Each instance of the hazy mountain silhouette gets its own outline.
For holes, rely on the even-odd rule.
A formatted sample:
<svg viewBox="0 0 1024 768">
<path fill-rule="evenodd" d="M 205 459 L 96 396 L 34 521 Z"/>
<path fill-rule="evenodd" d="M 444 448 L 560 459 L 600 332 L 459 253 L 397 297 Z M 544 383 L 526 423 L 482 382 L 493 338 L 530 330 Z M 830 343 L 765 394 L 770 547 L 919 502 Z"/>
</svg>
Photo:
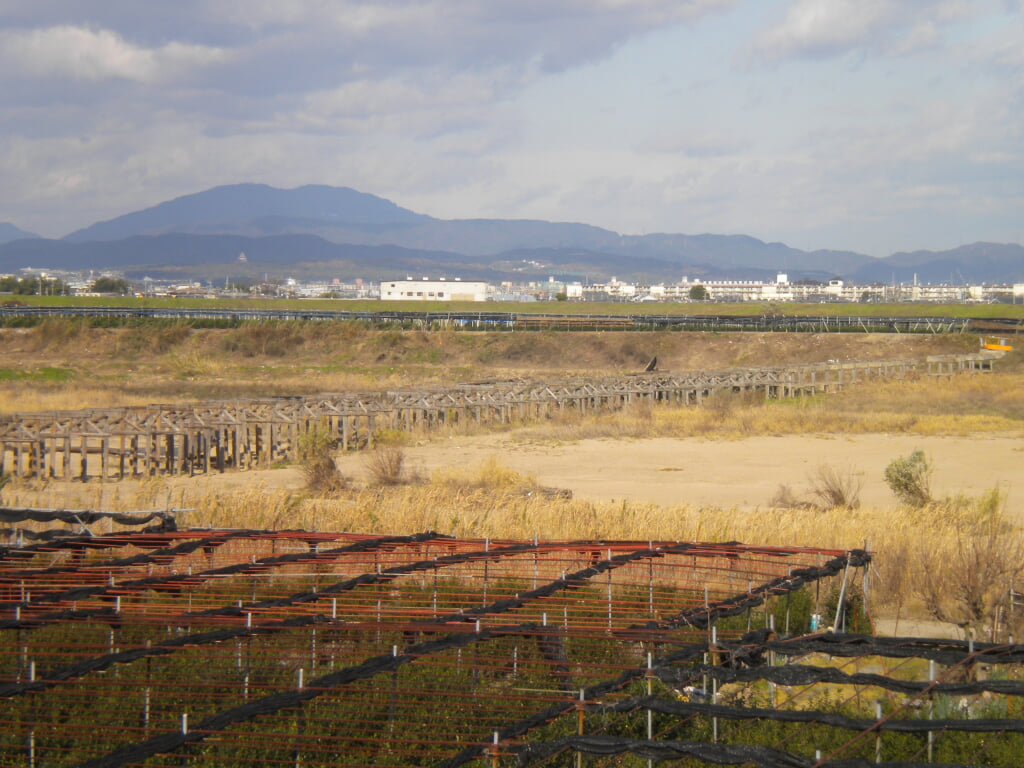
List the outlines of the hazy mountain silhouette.
<svg viewBox="0 0 1024 768">
<path fill-rule="evenodd" d="M 60 240 L 21 240 L 0 245 L 0 269 L 12 270 L 24 266 L 76 269 L 131 268 L 155 273 L 158 266 L 182 274 L 191 269 L 196 275 L 252 268 L 239 266 L 238 253 L 245 251 L 249 263 L 259 263 L 264 272 L 279 268 L 297 276 L 392 278 L 407 273 L 534 279 L 542 277 L 599 281 L 615 276 L 625 280 L 677 281 L 681 278 L 770 279 L 782 271 L 792 279 L 841 277 L 857 283 L 913 281 L 915 273 L 920 282 L 1024 282 L 1024 248 L 1018 245 L 975 244 L 943 252 L 898 253 L 882 260 L 849 251 L 825 250 L 809 252 L 743 235 L 673 234 L 624 235 L 586 224 L 529 220 L 479 219 L 441 220 L 405 209 L 385 199 L 346 188 L 312 185 L 286 191 L 261 184 L 240 184 L 219 187 L 185 196 L 84 228 Z"/>
<path fill-rule="evenodd" d="M 942 252 L 922 251 L 896 253 L 884 259 L 866 264 L 852 274 L 861 282 L 910 283 L 916 278 L 921 283 L 947 283 L 951 284 L 978 283 L 998 283 L 1003 284 L 1024 282 L 1024 246 L 1016 244 L 999 244 L 978 242 Z"/>
<path fill-rule="evenodd" d="M 149 235 L 173 232 L 184 233 L 250 234 L 245 229 L 252 226 L 251 222 L 268 217 L 281 223 L 277 226 L 257 234 L 282 234 L 281 227 L 292 219 L 327 225 L 350 227 L 411 224 L 430 218 L 404 209 L 384 199 L 347 188 L 310 185 L 291 190 L 284 190 L 260 184 L 239 184 L 217 187 L 206 191 L 177 198 L 147 209 L 131 213 L 74 232 L 63 239 L 73 242 L 118 240 L 135 235 Z"/>
<path fill-rule="evenodd" d="M 30 239 L 39 238 L 39 235 L 23 230 L 13 224 L 5 222 L 0 222 L 0 243 L 5 243 L 22 239 Z"/>
</svg>

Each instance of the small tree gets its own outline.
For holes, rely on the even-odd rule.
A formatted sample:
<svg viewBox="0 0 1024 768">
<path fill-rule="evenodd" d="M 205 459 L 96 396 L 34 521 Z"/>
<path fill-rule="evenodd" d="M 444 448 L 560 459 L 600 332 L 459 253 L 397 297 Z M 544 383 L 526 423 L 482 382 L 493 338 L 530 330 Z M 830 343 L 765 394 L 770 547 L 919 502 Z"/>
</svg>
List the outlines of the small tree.
<svg viewBox="0 0 1024 768">
<path fill-rule="evenodd" d="M 900 501 L 912 507 L 922 507 L 929 503 L 932 499 L 930 483 L 932 468 L 924 452 L 920 450 L 915 450 L 908 456 L 893 460 L 887 467 L 885 471 L 885 479 L 887 484 Z"/>
<path fill-rule="evenodd" d="M 107 276 L 103 276 L 95 280 L 92 284 L 91 291 L 97 293 L 109 293 L 126 294 L 130 289 L 130 285 L 124 278 L 115 278 Z"/>
<path fill-rule="evenodd" d="M 709 296 L 708 292 L 705 286 L 699 284 L 691 287 L 689 291 L 689 299 L 695 301 L 704 301 L 708 300 Z"/>
</svg>

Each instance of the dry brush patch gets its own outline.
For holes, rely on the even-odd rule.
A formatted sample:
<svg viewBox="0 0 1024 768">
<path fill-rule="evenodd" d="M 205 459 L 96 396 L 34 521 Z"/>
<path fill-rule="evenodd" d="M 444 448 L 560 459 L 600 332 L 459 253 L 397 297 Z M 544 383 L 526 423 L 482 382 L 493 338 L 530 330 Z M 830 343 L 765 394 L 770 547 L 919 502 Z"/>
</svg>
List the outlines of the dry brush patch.
<svg viewBox="0 0 1024 768">
<path fill-rule="evenodd" d="M 985 433 L 1024 434 L 1024 375 L 1016 373 L 978 376 L 964 375 L 940 382 L 925 377 L 899 382 L 869 382 L 849 387 L 841 393 L 772 401 L 752 394 L 717 393 L 700 406 L 634 404 L 617 410 L 581 415 L 574 410 L 561 411 L 544 422 L 533 422 L 522 433 L 525 439 L 561 442 L 596 438 L 703 437 L 710 439 L 737 439 L 759 435 L 865 434 L 966 435 Z M 935 403 L 955 403 L 957 407 L 945 410 Z"/>
<path fill-rule="evenodd" d="M 1009 631 L 1021 632 L 1023 617 L 1010 612 L 1009 591 L 1024 569 L 1024 531 L 1007 521 L 1002 496 L 996 491 L 976 499 L 951 498 L 922 507 L 862 508 L 838 505 L 825 509 L 763 508 L 750 511 L 681 505 L 668 507 L 632 502 L 595 502 L 568 497 L 490 458 L 475 467 L 447 469 L 415 484 L 353 486 L 312 493 L 308 488 L 274 488 L 259 484 L 233 489 L 211 490 L 200 485 L 173 485 L 159 478 L 133 483 L 99 485 L 27 483 L 15 479 L 3 492 L 7 505 L 123 510 L 165 508 L 190 509 L 181 515 L 181 523 L 188 526 L 356 531 L 363 533 L 403 533 L 432 530 L 461 537 L 707 541 L 737 541 L 767 545 L 859 548 L 868 545 L 877 555 L 872 567 L 872 606 L 896 619 L 927 615 L 985 636 L 1002 637 Z"/>
</svg>

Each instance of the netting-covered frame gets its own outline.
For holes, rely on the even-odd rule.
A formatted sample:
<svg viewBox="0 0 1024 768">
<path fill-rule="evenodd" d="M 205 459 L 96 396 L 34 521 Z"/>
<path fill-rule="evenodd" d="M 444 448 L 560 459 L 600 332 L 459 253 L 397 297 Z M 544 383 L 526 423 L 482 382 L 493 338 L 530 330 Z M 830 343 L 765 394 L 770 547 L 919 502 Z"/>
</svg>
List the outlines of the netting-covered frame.
<svg viewBox="0 0 1024 768">
<path fill-rule="evenodd" d="M 866 552 L 679 542 L 544 542 L 457 540 L 431 533 L 376 537 L 333 533 L 205 530 L 134 533 L 68 540 L 0 551 L 0 693 L 5 713 L 0 724 L 0 765 L 361 765 L 562 764 L 568 754 L 605 754 L 613 762 L 682 759 L 774 765 L 811 765 L 813 756 L 762 737 L 744 745 L 735 723 L 756 722 L 827 729 L 847 742 L 864 733 L 920 734 L 977 731 L 1018 732 L 1015 718 L 935 718 L 929 728 L 885 712 L 885 723 L 813 708 L 811 696 L 791 708 L 735 699 L 734 691 L 747 690 L 757 699 L 767 687 L 889 690 L 902 703 L 947 696 L 1017 700 L 1015 680 L 912 683 L 884 673 L 876 679 L 818 664 L 784 663 L 791 658 L 906 655 L 933 660 L 951 669 L 1018 661 L 1019 651 L 921 642 L 896 646 L 839 635 L 806 637 L 810 613 L 826 610 L 829 622 L 854 591 L 855 570 L 870 563 Z"/>
</svg>

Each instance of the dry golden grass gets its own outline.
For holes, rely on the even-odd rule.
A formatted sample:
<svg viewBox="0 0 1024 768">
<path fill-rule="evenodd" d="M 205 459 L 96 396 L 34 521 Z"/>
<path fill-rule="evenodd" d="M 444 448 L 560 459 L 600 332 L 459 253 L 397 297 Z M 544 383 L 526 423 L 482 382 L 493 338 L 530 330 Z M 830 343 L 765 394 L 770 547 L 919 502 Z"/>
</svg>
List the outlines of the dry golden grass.
<svg viewBox="0 0 1024 768">
<path fill-rule="evenodd" d="M 522 432 L 524 439 L 561 442 L 597 438 L 625 438 L 700 436 L 717 439 L 736 439 L 760 435 L 841 434 L 893 433 L 919 435 L 967 435 L 983 433 L 1018 434 L 1024 432 L 1024 375 L 1016 373 L 990 375 L 960 376 L 945 380 L 918 378 L 897 382 L 866 383 L 850 387 L 840 393 L 797 399 L 766 401 L 746 395 L 720 394 L 701 407 L 652 406 L 646 402 L 620 410 L 579 416 L 575 411 L 564 411 L 547 422 L 532 424 Z"/>
<path fill-rule="evenodd" d="M 114 408 L 138 406 L 144 406 L 154 401 L 151 393 L 135 394 L 123 389 L 119 391 L 100 385 L 82 385 L 71 394 L 65 387 L 55 388 L 42 385 L 28 387 L 20 383 L 0 382 L 0 415 L 19 413 L 71 410 L 80 410 L 87 407 L 86 402 L 103 403 L 102 408 Z M 164 402 L 184 402 L 184 398 L 168 398 Z"/>
<path fill-rule="evenodd" d="M 179 525 L 186 527 L 324 530 L 387 534 L 430 530 L 463 538 L 570 540 L 589 539 L 696 541 L 734 541 L 770 545 L 850 549 L 867 546 L 877 555 L 872 568 L 872 604 L 877 612 L 894 618 L 927 617 L 974 628 L 977 635 L 1001 636 L 1024 628 L 1009 623 L 1006 611 L 1008 589 L 1024 572 L 1024 531 L 1007 521 L 1000 494 L 994 491 L 979 498 L 946 499 L 918 509 L 894 505 L 888 508 L 759 508 L 752 511 L 680 505 L 670 506 L 628 502 L 599 502 L 567 498 L 506 467 L 493 457 L 474 467 L 448 468 L 417 484 L 359 487 L 347 482 L 322 493 L 254 484 L 216 489 L 160 478 L 111 484 L 84 484 L 13 480 L 3 491 L 4 505 L 116 510 L 179 509 Z M 96 533 L 107 533 L 113 526 L 102 522 Z"/>
</svg>

